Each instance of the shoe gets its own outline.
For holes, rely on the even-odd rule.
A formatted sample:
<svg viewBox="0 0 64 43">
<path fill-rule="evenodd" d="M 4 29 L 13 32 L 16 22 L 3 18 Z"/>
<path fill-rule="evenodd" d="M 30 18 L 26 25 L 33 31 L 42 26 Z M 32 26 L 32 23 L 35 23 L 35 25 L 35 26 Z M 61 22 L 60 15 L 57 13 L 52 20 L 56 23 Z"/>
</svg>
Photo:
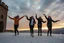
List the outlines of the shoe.
<svg viewBox="0 0 64 43">
<path fill-rule="evenodd" d="M 39 36 L 39 35 L 38 34 L 38 36 Z"/>
<path fill-rule="evenodd" d="M 32 37 L 34 37 L 34 34 L 32 34 Z"/>
<path fill-rule="evenodd" d="M 52 36 L 51 34 L 50 36 Z"/>
<path fill-rule="evenodd" d="M 38 35 L 39 37 L 39 32 Z"/>
<path fill-rule="evenodd" d="M 16 36 L 15 34 L 14 36 Z"/>
<path fill-rule="evenodd" d="M 31 36 L 34 37 L 34 35 Z"/>
<path fill-rule="evenodd" d="M 42 36 L 41 34 L 40 36 Z"/>
<path fill-rule="evenodd" d="M 49 36 L 48 33 L 47 36 Z"/>
<path fill-rule="evenodd" d="M 40 35 L 41 36 L 42 36 L 41 32 Z"/>
<path fill-rule="evenodd" d="M 16 34 L 19 35 L 19 33 Z"/>
</svg>

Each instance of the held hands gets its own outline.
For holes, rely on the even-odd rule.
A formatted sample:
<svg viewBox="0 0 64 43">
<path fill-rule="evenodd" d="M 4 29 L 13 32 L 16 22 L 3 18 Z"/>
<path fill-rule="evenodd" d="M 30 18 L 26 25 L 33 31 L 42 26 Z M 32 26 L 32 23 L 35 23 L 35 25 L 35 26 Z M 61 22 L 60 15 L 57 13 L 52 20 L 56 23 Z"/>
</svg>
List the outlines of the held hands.
<svg viewBox="0 0 64 43">
<path fill-rule="evenodd" d="M 37 17 L 37 14 L 35 14 L 35 17 Z"/>
<path fill-rule="evenodd" d="M 11 17 L 9 15 L 6 16 Z"/>
<path fill-rule="evenodd" d="M 45 14 L 42 15 L 47 16 Z"/>
<path fill-rule="evenodd" d="M 35 14 L 36 16 L 38 15 L 36 14 Z"/>
<path fill-rule="evenodd" d="M 24 15 L 25 18 L 27 15 Z"/>
<path fill-rule="evenodd" d="M 27 15 L 23 15 L 26 17 L 27 17 Z"/>
<path fill-rule="evenodd" d="M 25 18 L 27 15 L 24 15 Z"/>
</svg>

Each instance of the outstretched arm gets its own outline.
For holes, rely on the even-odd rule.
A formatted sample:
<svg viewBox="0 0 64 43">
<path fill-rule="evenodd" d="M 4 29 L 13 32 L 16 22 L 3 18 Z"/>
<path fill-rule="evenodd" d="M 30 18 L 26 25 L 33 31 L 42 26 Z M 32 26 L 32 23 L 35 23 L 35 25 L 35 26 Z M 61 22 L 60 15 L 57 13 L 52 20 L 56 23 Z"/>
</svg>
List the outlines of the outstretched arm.
<svg viewBox="0 0 64 43">
<path fill-rule="evenodd" d="M 47 21 L 43 21 L 43 18 L 42 21 L 44 23 Z"/>
<path fill-rule="evenodd" d="M 46 23 L 46 21 L 43 21 L 43 23 Z"/>
<path fill-rule="evenodd" d="M 23 16 L 19 18 L 19 20 L 25 17 Z"/>
<path fill-rule="evenodd" d="M 26 18 L 28 20 L 30 20 L 27 15 Z"/>
<path fill-rule="evenodd" d="M 36 13 L 36 16 L 35 16 L 38 21 L 37 15 Z"/>
<path fill-rule="evenodd" d="M 47 20 L 47 16 L 44 14 L 43 14 L 45 17 Z"/>
<path fill-rule="evenodd" d="M 54 23 L 59 21 L 61 20 L 55 20 L 57 21 L 52 20 Z"/>
<path fill-rule="evenodd" d="M 12 19 L 9 15 L 8 17 L 13 20 L 15 19 L 13 17 Z"/>
</svg>

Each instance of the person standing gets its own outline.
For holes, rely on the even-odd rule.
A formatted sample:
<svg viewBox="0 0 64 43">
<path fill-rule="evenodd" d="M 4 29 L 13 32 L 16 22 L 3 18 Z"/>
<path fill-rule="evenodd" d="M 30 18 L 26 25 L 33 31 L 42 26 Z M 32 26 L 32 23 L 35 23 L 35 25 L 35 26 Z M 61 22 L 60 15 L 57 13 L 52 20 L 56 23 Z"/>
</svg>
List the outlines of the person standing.
<svg viewBox="0 0 64 43">
<path fill-rule="evenodd" d="M 38 36 L 42 36 L 42 22 L 45 23 L 47 21 L 43 21 L 43 19 L 41 17 L 37 18 L 37 13 L 36 16 L 35 16 L 38 21 L 38 25 L 37 23 L 38 27 Z"/>
<path fill-rule="evenodd" d="M 44 14 L 43 14 L 47 20 L 47 25 L 48 29 L 47 36 L 49 36 L 49 32 L 50 32 L 50 36 L 52 36 L 52 22 L 54 22 L 54 23 L 59 21 L 61 20 L 57 20 L 55 21 L 50 17 L 52 16 L 48 16 L 48 17 Z"/>
<path fill-rule="evenodd" d="M 19 28 L 19 20 L 20 20 L 25 16 L 23 16 L 19 18 L 19 15 L 18 15 L 13 18 L 9 16 L 8 17 L 13 20 L 14 20 L 14 29 L 15 35 L 13 36 L 19 35 L 18 26 Z"/>
<path fill-rule="evenodd" d="M 29 21 L 30 33 L 33 38 L 34 36 L 34 27 L 36 22 L 35 21 L 34 17 L 32 15 L 29 19 L 28 16 L 26 16 L 26 19 L 29 20 Z"/>
</svg>

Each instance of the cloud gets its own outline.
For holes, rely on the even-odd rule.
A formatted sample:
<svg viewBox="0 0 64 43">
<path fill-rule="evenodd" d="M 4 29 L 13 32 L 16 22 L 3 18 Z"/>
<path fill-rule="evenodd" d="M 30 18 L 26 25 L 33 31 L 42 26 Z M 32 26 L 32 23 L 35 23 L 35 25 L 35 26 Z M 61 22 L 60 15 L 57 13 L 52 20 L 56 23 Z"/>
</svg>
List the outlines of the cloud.
<svg viewBox="0 0 64 43">
<path fill-rule="evenodd" d="M 64 0 L 60 0 L 61 3 L 64 3 Z"/>
<path fill-rule="evenodd" d="M 53 17 L 54 19 L 58 19 L 63 20 L 64 16 L 64 0 L 3 0 L 3 2 L 4 2 L 9 6 L 9 10 L 8 15 L 11 15 L 9 16 L 13 17 L 17 15 L 21 15 L 19 16 L 26 15 L 31 16 L 35 16 L 36 12 L 38 15 L 38 16 L 42 16 L 43 12 L 44 13 L 48 16 L 49 15 Z M 25 19 L 24 18 L 24 20 L 25 20 Z M 8 21 L 9 23 L 9 20 Z M 10 21 L 11 21 L 11 20 L 10 19 Z"/>
</svg>

